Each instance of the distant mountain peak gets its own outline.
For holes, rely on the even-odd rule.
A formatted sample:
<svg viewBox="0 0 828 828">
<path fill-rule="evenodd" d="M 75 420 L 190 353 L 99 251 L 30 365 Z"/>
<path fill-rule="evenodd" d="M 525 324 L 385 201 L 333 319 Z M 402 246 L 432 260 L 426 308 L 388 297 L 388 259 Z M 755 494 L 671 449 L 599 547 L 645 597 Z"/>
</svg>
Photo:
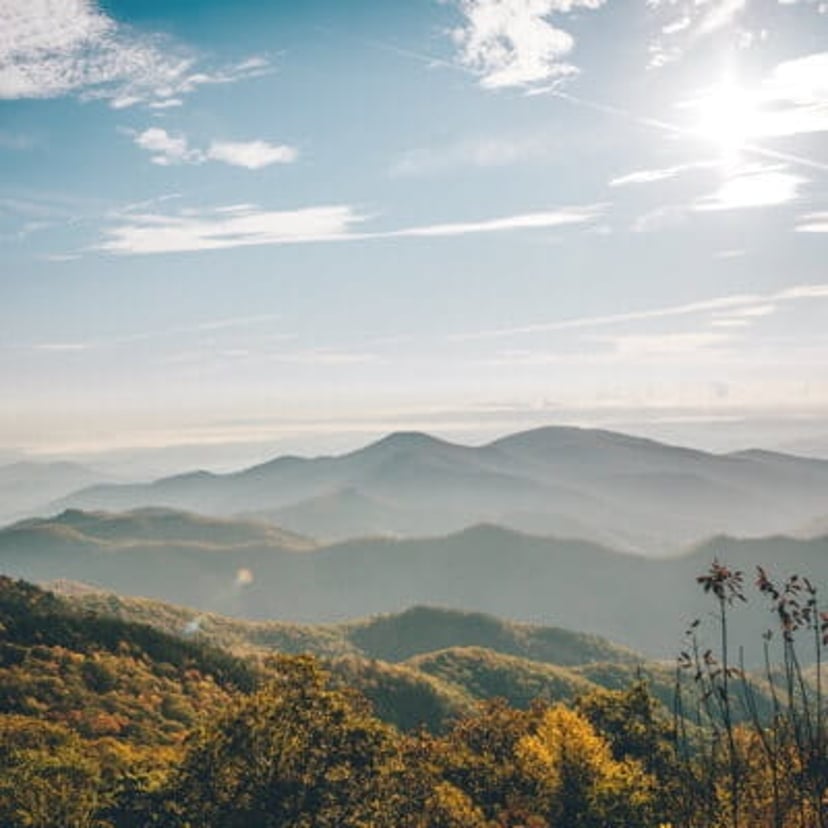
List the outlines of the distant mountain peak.
<svg viewBox="0 0 828 828">
<path fill-rule="evenodd" d="M 425 432 L 415 431 L 395 431 L 368 446 L 368 448 L 386 446 L 414 447 L 440 445 L 451 445 L 450 443 L 435 437 Z"/>
<path fill-rule="evenodd" d="M 389 434 L 380 439 L 344 456 L 345 457 L 353 457 L 412 451 L 421 452 L 439 449 L 463 449 L 463 447 L 420 431 L 398 431 Z"/>
</svg>

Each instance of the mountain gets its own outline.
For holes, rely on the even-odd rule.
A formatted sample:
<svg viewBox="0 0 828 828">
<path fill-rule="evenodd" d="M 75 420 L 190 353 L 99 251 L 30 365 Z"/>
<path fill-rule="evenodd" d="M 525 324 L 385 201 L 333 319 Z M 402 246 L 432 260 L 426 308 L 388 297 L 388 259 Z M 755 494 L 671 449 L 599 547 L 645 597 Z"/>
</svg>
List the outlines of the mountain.
<svg viewBox="0 0 828 828">
<path fill-rule="evenodd" d="M 574 428 L 548 427 L 509 436 L 480 447 L 458 445 L 418 433 L 397 433 L 347 455 L 314 458 L 282 457 L 232 474 L 191 473 L 144 484 L 92 486 L 60 500 L 54 508 L 126 510 L 155 505 L 218 516 L 251 515 L 267 518 L 300 533 L 328 541 L 380 534 L 408 537 L 449 533 L 483 522 L 534 533 L 574 537 L 645 554 L 664 556 L 716 534 L 759 536 L 793 531 L 824 514 L 828 479 L 828 461 L 757 451 L 718 455 L 605 431 Z"/>
<path fill-rule="evenodd" d="M 269 620 L 255 621 L 230 617 L 151 599 L 119 595 L 72 581 L 54 581 L 46 585 L 71 605 L 93 615 L 112 617 L 121 621 L 152 626 L 167 634 L 189 636 L 197 635 L 199 639 L 235 652 L 247 652 L 261 649 L 289 653 L 308 653 L 327 658 L 355 656 L 365 659 L 401 663 L 433 651 L 455 648 L 483 647 L 509 656 L 568 667 L 607 662 L 630 665 L 640 664 L 640 656 L 601 637 L 554 627 L 509 621 L 483 613 L 419 606 L 394 614 L 377 615 L 336 624 L 306 625 Z"/>
<path fill-rule="evenodd" d="M 553 627 L 515 623 L 484 614 L 420 606 L 398 614 L 377 616 L 333 625 L 303 625 L 264 621 L 246 621 L 213 614 L 201 614 L 186 607 L 98 591 L 82 585 L 64 582 L 52 586 L 68 605 L 91 618 L 113 618 L 122 623 L 153 626 L 166 634 L 179 635 L 241 655 L 254 655 L 260 663 L 265 652 L 310 653 L 323 659 L 328 668 L 346 685 L 357 689 L 371 701 L 380 717 L 408 730 L 424 723 L 433 730 L 440 730 L 449 718 L 469 711 L 475 702 L 496 697 L 506 698 L 513 706 L 526 707 L 536 698 L 548 700 L 572 700 L 575 696 L 603 685 L 601 679 L 626 687 L 635 680 L 636 671 L 644 670 L 653 680 L 653 689 L 667 700 L 672 688 L 672 672 L 643 660 L 641 656 L 599 637 Z M 584 676 L 581 670 L 591 670 L 598 680 Z"/>
<path fill-rule="evenodd" d="M 185 607 L 103 593 L 64 583 L 55 595 L 25 583 L 0 577 L 0 620 L 5 634 L 0 645 L 0 713 L 30 715 L 48 707 L 50 719 L 77 722 L 86 736 L 120 735 L 144 745 L 153 739 L 173 744 L 182 739 L 187 726 L 214 707 L 225 706 L 234 691 L 248 691 L 268 677 L 267 653 L 310 653 L 319 656 L 342 684 L 358 689 L 373 703 L 379 716 L 408 730 L 424 723 L 438 731 L 450 717 L 470 710 L 474 702 L 498 696 L 524 708 L 536 697 L 551 700 L 568 699 L 601 685 L 576 673 L 579 667 L 612 665 L 621 670 L 643 665 L 641 658 L 604 640 L 566 630 L 518 625 L 491 617 L 419 607 L 402 615 L 373 618 L 325 628 L 240 621 L 219 616 L 202 616 L 198 631 L 186 631 L 180 620 L 195 615 Z M 407 659 L 380 660 L 378 654 L 394 652 L 399 631 L 405 629 Z M 440 625 L 449 648 L 431 652 L 435 631 Z M 129 687 L 140 687 L 146 696 L 143 708 L 130 694 Z"/>
<path fill-rule="evenodd" d="M 52 519 L 27 521 L 0 531 L 0 571 L 40 582 L 63 577 L 131 595 L 141 595 L 239 617 L 311 623 L 333 623 L 368 614 L 395 613 L 416 605 L 438 605 L 597 634 L 651 655 L 674 655 L 688 621 L 707 614 L 713 606 L 695 582 L 715 558 L 745 572 L 748 587 L 757 563 L 777 575 L 801 574 L 820 584 L 828 583 L 828 538 L 796 539 L 781 536 L 747 541 L 720 536 L 672 559 L 659 560 L 628 554 L 584 541 L 537 537 L 493 526 L 477 526 L 444 537 L 413 539 L 374 538 L 317 546 L 288 534 L 251 540 L 249 535 L 268 531 L 260 525 L 226 520 L 220 523 L 231 540 L 235 531 L 241 542 L 217 543 L 209 520 L 179 514 L 180 528 L 170 513 L 140 512 L 140 537 L 126 530 L 116 537 L 106 535 L 113 525 L 134 526 L 136 517 L 69 512 Z M 762 626 L 773 620 L 757 600 L 736 614 L 735 629 Z M 403 659 L 416 654 L 406 649 L 406 627 L 398 622 L 393 635 L 381 639 L 395 641 L 396 651 L 373 650 L 374 657 Z M 429 648 L 441 649 L 458 644 L 444 631 L 449 622 L 434 623 Z M 476 646 L 493 638 L 488 630 L 477 639 L 467 637 L 461 646 Z M 156 528 L 147 528 L 154 513 L 160 519 Z M 203 536 L 192 534 L 201 525 Z"/>
<path fill-rule="evenodd" d="M 66 496 L 79 489 L 106 482 L 109 477 L 83 465 L 69 462 L 45 462 L 21 461 L 0 466 L 0 525 L 36 512 L 44 508 L 52 501 Z"/>
<path fill-rule="evenodd" d="M 113 543 L 190 543 L 210 548 L 230 547 L 236 549 L 257 545 L 274 546 L 295 551 L 303 551 L 314 548 L 316 544 L 311 540 L 262 521 L 220 519 L 162 508 L 149 507 L 125 513 L 85 512 L 78 510 L 67 510 L 53 520 L 28 519 L 8 528 L 10 532 L 45 531 L 52 529 L 58 532 L 63 531 L 67 536 Z"/>
</svg>

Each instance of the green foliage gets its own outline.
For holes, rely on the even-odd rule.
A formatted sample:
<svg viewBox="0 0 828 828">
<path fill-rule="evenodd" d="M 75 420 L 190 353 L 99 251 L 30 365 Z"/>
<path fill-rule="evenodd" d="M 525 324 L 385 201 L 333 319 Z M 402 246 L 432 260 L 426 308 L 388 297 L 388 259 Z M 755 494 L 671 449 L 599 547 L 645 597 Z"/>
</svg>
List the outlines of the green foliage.
<svg viewBox="0 0 828 828">
<path fill-rule="evenodd" d="M 459 688 L 469 697 L 478 701 L 499 697 L 520 708 L 526 708 L 538 700 L 546 701 L 571 700 L 577 695 L 593 689 L 594 685 L 566 668 L 501 654 L 479 647 L 467 647 L 439 651 L 414 658 L 408 663 L 419 671 L 438 678 Z"/>
<path fill-rule="evenodd" d="M 327 664 L 334 677 L 347 686 L 356 690 L 367 699 L 378 718 L 404 731 L 409 731 L 424 727 L 433 732 L 441 732 L 450 718 L 470 711 L 473 701 L 465 689 L 407 665 L 390 664 L 379 661 L 362 659 L 351 656 L 336 659 Z"/>
</svg>

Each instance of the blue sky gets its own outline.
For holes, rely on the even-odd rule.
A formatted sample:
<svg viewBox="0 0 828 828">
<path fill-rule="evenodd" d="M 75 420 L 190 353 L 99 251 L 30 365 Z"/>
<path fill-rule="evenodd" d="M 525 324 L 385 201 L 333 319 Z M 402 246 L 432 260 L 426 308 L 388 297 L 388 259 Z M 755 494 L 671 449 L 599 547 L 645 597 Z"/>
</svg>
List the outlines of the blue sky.
<svg viewBox="0 0 828 828">
<path fill-rule="evenodd" d="M 828 4 L 765 0 L 408 0 L 404 2 L 95 2 L 80 0 L 0 0 L 0 375 L 5 393 L 0 416 L 0 447 L 6 455 L 78 453 L 185 444 L 312 448 L 331 435 L 352 443 L 394 428 L 420 428 L 468 439 L 551 421 L 601 425 L 786 421 L 812 429 L 828 415 Z"/>
</svg>

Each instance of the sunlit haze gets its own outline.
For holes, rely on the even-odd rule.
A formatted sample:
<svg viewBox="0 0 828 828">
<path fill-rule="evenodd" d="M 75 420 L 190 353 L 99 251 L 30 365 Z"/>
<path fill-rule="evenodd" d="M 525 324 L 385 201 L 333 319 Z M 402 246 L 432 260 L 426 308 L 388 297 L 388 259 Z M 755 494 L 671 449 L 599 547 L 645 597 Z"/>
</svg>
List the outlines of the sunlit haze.
<svg viewBox="0 0 828 828">
<path fill-rule="evenodd" d="M 390 430 L 419 429 L 473 444 L 528 426 L 557 423 L 607 427 L 719 450 L 757 445 L 828 455 L 828 14 L 822 2 L 620 2 L 616 0 L 472 0 L 223 2 L 0 0 L 0 462 L 28 457 L 81 457 L 136 476 L 199 465 L 229 468 L 285 451 L 308 453 L 353 448 Z"/>
</svg>

